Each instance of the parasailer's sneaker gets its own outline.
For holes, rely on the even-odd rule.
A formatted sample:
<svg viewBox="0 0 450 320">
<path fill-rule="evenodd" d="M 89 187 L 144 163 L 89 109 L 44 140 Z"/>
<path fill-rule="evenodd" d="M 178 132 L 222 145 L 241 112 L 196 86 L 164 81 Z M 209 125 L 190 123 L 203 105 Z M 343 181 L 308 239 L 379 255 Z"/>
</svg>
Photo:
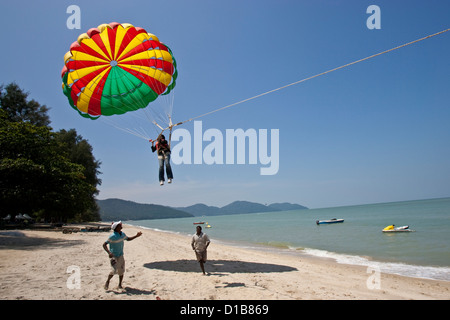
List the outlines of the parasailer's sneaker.
<svg viewBox="0 0 450 320">
<path fill-rule="evenodd" d="M 172 179 L 168 179 L 168 182 L 169 184 L 172 183 Z"/>
<path fill-rule="evenodd" d="M 164 181 L 162 179 L 160 182 L 161 187 L 163 184 L 164 186 Z"/>
</svg>

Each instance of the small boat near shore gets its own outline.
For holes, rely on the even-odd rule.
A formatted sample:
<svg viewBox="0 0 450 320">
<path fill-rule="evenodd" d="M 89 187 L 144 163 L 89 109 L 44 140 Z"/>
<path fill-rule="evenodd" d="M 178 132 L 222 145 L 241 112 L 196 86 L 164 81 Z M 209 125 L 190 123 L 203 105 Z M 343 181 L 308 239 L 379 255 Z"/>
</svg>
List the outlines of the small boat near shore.
<svg viewBox="0 0 450 320">
<path fill-rule="evenodd" d="M 400 232 L 412 232 L 416 231 L 414 230 L 409 229 L 409 226 L 405 225 L 407 226 L 396 227 L 393 225 L 387 227 L 382 230 L 383 233 Z"/>
<path fill-rule="evenodd" d="M 195 222 L 192 224 L 197 225 L 204 224 L 206 223 L 202 221 L 200 222 Z"/>
<path fill-rule="evenodd" d="M 344 221 L 344 219 L 340 219 L 332 218 L 334 219 L 324 220 L 317 220 L 316 223 L 318 225 L 322 224 L 326 224 L 343 223 Z"/>
</svg>

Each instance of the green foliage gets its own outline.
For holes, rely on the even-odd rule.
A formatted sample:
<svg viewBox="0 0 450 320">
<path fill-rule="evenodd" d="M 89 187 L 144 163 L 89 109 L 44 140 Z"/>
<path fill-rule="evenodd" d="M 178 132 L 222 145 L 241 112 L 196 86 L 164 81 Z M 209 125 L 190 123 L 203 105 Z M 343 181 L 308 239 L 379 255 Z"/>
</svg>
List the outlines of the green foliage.
<svg viewBox="0 0 450 320">
<path fill-rule="evenodd" d="M 48 109 L 45 105 L 41 105 L 37 102 L 35 100 L 27 101 L 28 93 L 24 93 L 15 83 L 9 83 L 6 87 L 0 86 L 0 108 L 6 113 L 7 120 L 15 122 L 27 122 L 37 126 L 47 126 L 50 124 L 50 120 L 47 114 Z"/>
<path fill-rule="evenodd" d="M 86 178 L 87 182 L 93 185 L 97 185 L 101 184 L 101 180 L 97 177 L 101 172 L 98 170 L 102 162 L 96 160 L 93 154 L 92 146 L 87 141 L 77 134 L 76 129 L 71 129 L 68 131 L 64 130 L 60 130 L 56 136 L 57 141 L 59 141 L 65 150 L 66 154 L 71 161 L 81 165 L 85 168 L 83 172 Z"/>
<path fill-rule="evenodd" d="M 102 182 L 98 178 L 100 162 L 96 161 L 92 153 L 92 147 L 73 130 L 54 132 L 44 124 L 49 122 L 46 114 L 47 108 L 39 106 L 37 102 L 23 102 L 27 95 L 22 92 L 16 85 L 11 84 L 6 87 L 8 92 L 1 94 L 0 99 L 0 216 L 13 215 L 20 213 L 34 214 L 38 218 L 43 218 L 48 221 L 72 221 L 99 220 L 99 210 L 94 199 L 98 192 L 96 186 Z"/>
</svg>

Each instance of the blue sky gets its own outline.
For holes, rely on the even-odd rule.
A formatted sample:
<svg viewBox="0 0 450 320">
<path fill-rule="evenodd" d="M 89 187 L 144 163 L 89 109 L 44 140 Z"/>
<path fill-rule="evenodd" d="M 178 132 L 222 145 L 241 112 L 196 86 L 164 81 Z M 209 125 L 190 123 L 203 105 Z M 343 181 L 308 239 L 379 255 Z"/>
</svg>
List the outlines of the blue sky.
<svg viewBox="0 0 450 320">
<path fill-rule="evenodd" d="M 54 130 L 75 128 L 93 147 L 95 157 L 102 162 L 99 200 L 114 197 L 145 203 L 182 206 L 198 203 L 221 206 L 236 200 L 245 200 L 263 203 L 294 202 L 313 208 L 431 198 L 450 196 L 450 32 L 303 83 L 201 118 L 203 130 L 218 129 L 225 135 L 226 129 L 279 129 L 279 169 L 276 175 L 260 176 L 260 164 L 222 165 L 190 164 L 172 165 L 175 177 L 173 185 L 159 186 L 157 160 L 147 141 L 123 132 L 103 121 L 93 121 L 82 118 L 71 108 L 62 92 L 60 75 L 64 55 L 78 35 L 103 23 L 127 22 L 153 33 L 170 46 L 177 60 L 180 75 L 174 93 L 173 119 L 176 123 L 190 118 L 436 32 L 449 28 L 450 2 L 439 0 L 415 1 L 313 0 L 245 0 L 209 1 L 205 0 L 131 1 L 42 1 L 12 2 L 2 0 L 0 13 L 1 41 L 0 83 L 16 82 L 32 98 L 49 107 Z M 366 25 L 368 6 L 374 4 L 381 8 L 381 29 L 369 30 Z M 66 8 L 73 3 L 81 8 L 81 29 L 68 29 Z M 182 126 L 193 135 L 193 122 Z M 149 132 L 156 132 L 149 122 Z"/>
</svg>

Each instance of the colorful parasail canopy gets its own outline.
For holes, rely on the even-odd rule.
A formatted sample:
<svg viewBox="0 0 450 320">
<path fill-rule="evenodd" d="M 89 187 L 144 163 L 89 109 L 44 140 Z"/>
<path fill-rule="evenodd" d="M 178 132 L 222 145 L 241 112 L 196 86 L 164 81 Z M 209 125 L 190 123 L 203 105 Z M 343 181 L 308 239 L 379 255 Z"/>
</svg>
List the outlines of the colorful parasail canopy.
<svg viewBox="0 0 450 320">
<path fill-rule="evenodd" d="M 70 105 L 84 117 L 96 119 L 102 115 L 107 116 L 124 113 L 146 107 L 160 95 L 167 95 L 174 87 L 177 76 L 176 63 L 171 50 L 159 40 L 156 36 L 130 24 L 109 23 L 101 25 L 82 34 L 78 38 L 70 47 L 70 51 L 64 56 L 64 66 L 62 70 L 62 88 L 69 101 Z"/>
</svg>

